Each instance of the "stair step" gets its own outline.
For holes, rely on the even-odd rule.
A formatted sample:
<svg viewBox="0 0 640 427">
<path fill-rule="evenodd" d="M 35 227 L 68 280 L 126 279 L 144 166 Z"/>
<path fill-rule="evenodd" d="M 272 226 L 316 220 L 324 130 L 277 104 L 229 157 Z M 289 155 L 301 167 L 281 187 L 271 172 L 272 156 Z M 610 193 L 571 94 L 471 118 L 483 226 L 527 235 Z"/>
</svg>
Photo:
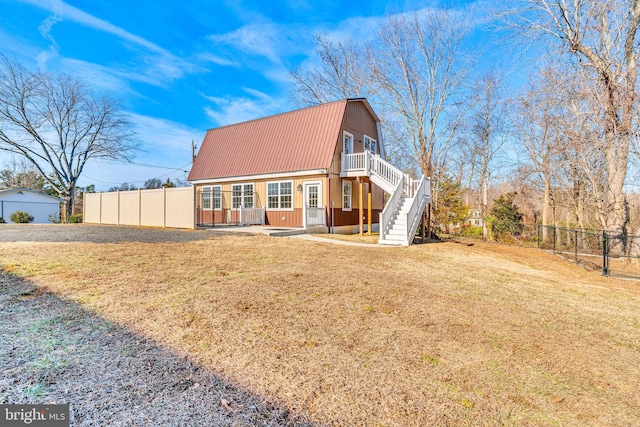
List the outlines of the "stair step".
<svg viewBox="0 0 640 427">
<path fill-rule="evenodd" d="M 385 240 L 380 240 L 379 239 L 378 244 L 383 245 L 398 246 L 402 246 L 404 242 L 405 241 L 397 240 L 383 239 Z"/>
<path fill-rule="evenodd" d="M 395 235 L 387 233 L 385 235 L 385 239 L 390 240 L 398 241 L 402 241 L 404 240 L 404 236 L 402 235 Z"/>
</svg>

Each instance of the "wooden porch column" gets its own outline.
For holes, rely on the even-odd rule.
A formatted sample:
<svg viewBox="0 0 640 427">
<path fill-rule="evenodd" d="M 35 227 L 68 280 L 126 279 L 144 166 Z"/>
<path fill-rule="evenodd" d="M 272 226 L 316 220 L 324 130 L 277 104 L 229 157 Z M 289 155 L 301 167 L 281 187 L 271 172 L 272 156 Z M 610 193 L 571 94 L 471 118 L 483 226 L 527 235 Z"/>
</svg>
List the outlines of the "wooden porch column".
<svg viewBox="0 0 640 427">
<path fill-rule="evenodd" d="M 362 236 L 363 234 L 363 217 L 364 213 L 363 188 L 363 179 L 362 177 L 358 177 L 359 189 L 359 235 Z"/>
<path fill-rule="evenodd" d="M 370 235 L 372 234 L 372 185 L 370 179 L 368 183 L 367 204 L 367 208 L 368 216 L 367 214 L 368 224 L 368 230 L 367 234 Z"/>
</svg>

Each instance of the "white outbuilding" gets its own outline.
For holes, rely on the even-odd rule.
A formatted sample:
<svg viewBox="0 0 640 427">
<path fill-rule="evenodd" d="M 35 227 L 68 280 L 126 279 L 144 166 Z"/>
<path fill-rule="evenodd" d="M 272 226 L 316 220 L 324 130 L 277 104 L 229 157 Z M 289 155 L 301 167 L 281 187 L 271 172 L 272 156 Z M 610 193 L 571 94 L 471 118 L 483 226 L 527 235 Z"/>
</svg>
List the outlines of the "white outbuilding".
<svg viewBox="0 0 640 427">
<path fill-rule="evenodd" d="M 33 223 L 49 223 L 53 218 L 60 220 L 60 205 L 64 202 L 62 199 L 33 190 L 25 188 L 13 188 L 11 189 L 0 190 L 0 218 L 3 218 L 7 223 L 11 223 L 10 215 L 17 211 L 23 211 L 34 217 Z"/>
</svg>

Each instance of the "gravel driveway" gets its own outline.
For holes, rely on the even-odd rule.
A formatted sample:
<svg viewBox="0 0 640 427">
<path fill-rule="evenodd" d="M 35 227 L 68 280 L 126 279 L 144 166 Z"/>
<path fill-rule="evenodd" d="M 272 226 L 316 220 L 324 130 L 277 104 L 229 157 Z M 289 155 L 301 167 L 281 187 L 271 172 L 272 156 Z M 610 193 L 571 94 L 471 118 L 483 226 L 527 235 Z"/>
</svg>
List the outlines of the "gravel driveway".
<svg viewBox="0 0 640 427">
<path fill-rule="evenodd" d="M 0 224 L 0 242 L 14 242 L 18 241 L 41 242 L 80 242 L 103 243 L 138 242 L 154 243 L 167 242 L 173 242 L 177 243 L 212 239 L 222 235 L 228 235 L 230 232 L 220 231 L 167 229 L 95 225 L 73 224 Z"/>
</svg>

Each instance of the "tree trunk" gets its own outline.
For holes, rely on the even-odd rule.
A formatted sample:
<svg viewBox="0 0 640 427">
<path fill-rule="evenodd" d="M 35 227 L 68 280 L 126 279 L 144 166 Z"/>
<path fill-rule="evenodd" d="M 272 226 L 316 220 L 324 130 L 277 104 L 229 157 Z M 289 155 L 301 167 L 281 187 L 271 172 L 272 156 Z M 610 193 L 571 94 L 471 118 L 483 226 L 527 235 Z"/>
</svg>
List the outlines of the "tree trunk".
<svg viewBox="0 0 640 427">
<path fill-rule="evenodd" d="M 550 225 L 551 196 L 551 184 L 550 173 L 545 172 L 544 183 L 544 199 L 542 213 L 542 241 L 546 243 L 548 240 L 548 231 L 547 226 Z"/>
</svg>

